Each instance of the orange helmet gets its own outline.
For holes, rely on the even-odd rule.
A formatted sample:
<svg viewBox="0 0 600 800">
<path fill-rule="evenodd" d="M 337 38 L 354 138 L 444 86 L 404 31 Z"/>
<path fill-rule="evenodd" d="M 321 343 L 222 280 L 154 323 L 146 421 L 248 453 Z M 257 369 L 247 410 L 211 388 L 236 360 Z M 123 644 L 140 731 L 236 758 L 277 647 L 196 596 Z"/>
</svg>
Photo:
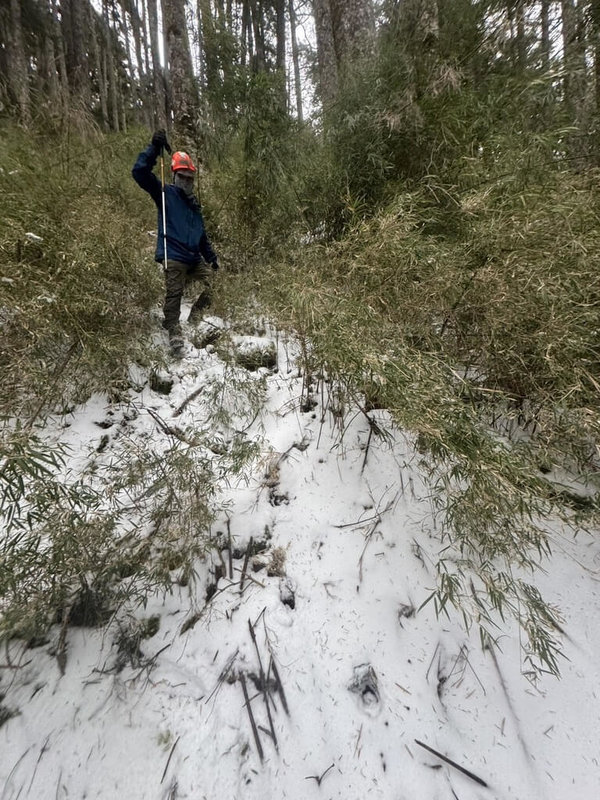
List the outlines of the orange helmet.
<svg viewBox="0 0 600 800">
<path fill-rule="evenodd" d="M 188 170 L 192 172 L 196 172 L 196 169 L 190 156 L 186 152 L 178 151 L 173 153 L 171 161 L 171 169 L 173 173 L 180 170 Z"/>
</svg>

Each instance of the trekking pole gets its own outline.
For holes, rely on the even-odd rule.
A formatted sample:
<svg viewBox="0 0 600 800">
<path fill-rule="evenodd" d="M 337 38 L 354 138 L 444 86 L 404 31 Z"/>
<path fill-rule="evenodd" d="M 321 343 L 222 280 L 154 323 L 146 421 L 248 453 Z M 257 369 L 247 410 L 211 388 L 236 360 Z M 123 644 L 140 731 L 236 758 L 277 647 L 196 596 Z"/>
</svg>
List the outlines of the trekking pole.
<svg viewBox="0 0 600 800">
<path fill-rule="evenodd" d="M 161 146 L 160 155 L 160 166 L 162 190 L 161 194 L 162 200 L 162 213 L 163 233 L 164 255 L 163 267 L 166 272 L 167 266 L 167 236 L 166 231 L 167 223 L 166 214 L 165 191 L 164 162 L 164 148 Z"/>
</svg>

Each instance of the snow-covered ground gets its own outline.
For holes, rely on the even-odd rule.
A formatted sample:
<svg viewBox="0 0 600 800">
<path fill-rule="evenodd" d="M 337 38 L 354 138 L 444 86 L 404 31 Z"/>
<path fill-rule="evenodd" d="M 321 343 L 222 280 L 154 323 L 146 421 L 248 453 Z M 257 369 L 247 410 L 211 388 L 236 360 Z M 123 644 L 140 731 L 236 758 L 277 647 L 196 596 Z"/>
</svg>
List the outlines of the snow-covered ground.
<svg viewBox="0 0 600 800">
<path fill-rule="evenodd" d="M 225 544 L 228 530 L 239 559 L 222 550 L 225 573 L 206 606 L 202 597 L 220 559 L 216 553 L 198 566 L 200 602 L 192 600 L 190 587 L 176 586 L 168 596 L 154 598 L 138 617 L 160 616 L 158 631 L 141 643 L 143 657 L 116 671 L 115 629 L 69 628 L 66 670 L 63 676 L 50 645 L 19 653 L 21 668 L 12 670 L 0 656 L 0 698 L 4 707 L 17 713 L 0 726 L 0 800 L 59 798 L 241 800 L 336 798 L 398 800 L 593 800 L 600 796 L 600 626 L 600 539 L 552 534 L 554 554 L 538 581 L 545 598 L 562 608 L 567 634 L 561 680 L 548 676 L 534 686 L 522 675 L 518 631 L 508 626 L 495 654 L 481 650 L 477 631 L 466 634 L 457 620 L 436 619 L 432 603 L 418 610 L 435 585 L 436 540 L 431 510 L 411 439 L 395 428 L 384 412 L 373 412 L 388 436 L 370 436 L 366 417 L 351 410 L 342 418 L 323 409 L 323 395 L 309 411 L 300 410 L 302 381 L 286 343 L 278 341 L 279 370 L 265 373 L 267 403 L 246 433 L 260 439 L 262 456 L 250 481 L 222 481 L 221 498 L 229 506 L 212 527 Z M 196 393 L 207 374 L 218 374 L 225 367 L 214 350 L 189 347 L 184 358 L 169 367 L 175 385 L 167 396 L 145 387 L 132 388 L 127 402 L 117 406 L 97 396 L 56 424 L 55 436 L 73 446 L 73 459 L 88 457 L 108 435 L 101 457 L 108 460 L 121 426 L 97 427 L 110 411 L 117 423 L 133 404 L 138 416 L 128 421 L 128 435 L 166 436 L 156 418 L 169 422 L 191 396 L 176 422 L 181 428 L 211 419 L 204 392 Z M 251 537 L 267 549 L 244 567 L 243 553 Z M 418 744 L 418 740 L 473 774 L 467 775 Z"/>
</svg>

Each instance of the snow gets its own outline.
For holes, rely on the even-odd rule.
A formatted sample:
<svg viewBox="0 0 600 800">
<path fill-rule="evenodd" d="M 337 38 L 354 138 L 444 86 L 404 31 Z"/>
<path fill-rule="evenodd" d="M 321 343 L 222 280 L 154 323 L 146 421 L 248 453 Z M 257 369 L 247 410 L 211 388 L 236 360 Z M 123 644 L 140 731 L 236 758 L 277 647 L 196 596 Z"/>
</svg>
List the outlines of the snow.
<svg viewBox="0 0 600 800">
<path fill-rule="evenodd" d="M 244 551 L 251 538 L 264 544 L 263 564 L 273 561 L 275 575 L 249 565 L 240 591 L 244 557 L 233 559 L 234 574 L 221 577 L 210 601 L 203 601 L 218 555 L 198 564 L 197 597 L 190 586 L 177 586 L 135 613 L 140 620 L 160 616 L 159 631 L 139 644 L 144 657 L 115 670 L 117 623 L 102 629 L 69 628 L 66 670 L 62 676 L 54 651 L 59 631 L 52 631 L 48 645 L 26 650 L 12 642 L 12 669 L 0 662 L 0 699 L 14 715 L 0 727 L 0 783 L 2 800 L 21 798 L 182 798 L 232 800 L 333 798 L 399 800 L 564 800 L 597 798 L 600 785 L 599 615 L 600 541 L 588 535 L 570 539 L 557 525 L 550 528 L 553 554 L 535 580 L 547 600 L 561 607 L 565 631 L 561 680 L 548 675 L 534 685 L 523 676 L 518 630 L 507 623 L 495 652 L 481 650 L 477 631 L 465 632 L 457 616 L 436 618 L 432 604 L 419 608 L 435 585 L 435 558 L 440 545 L 411 437 L 396 429 L 384 411 L 372 412 L 387 437 L 370 436 L 366 417 L 351 410 L 343 421 L 324 409 L 321 395 L 312 411 L 301 412 L 302 379 L 292 358 L 293 344 L 277 336 L 279 370 L 248 373 L 248 380 L 266 388 L 265 402 L 257 418 L 232 406 L 234 428 L 258 442 L 261 455 L 249 480 L 236 481 L 224 474 L 219 490 L 223 509 L 211 532 L 226 545 L 228 531 L 237 550 Z M 213 424 L 214 400 L 210 382 L 233 374 L 213 346 L 199 350 L 188 344 L 184 358 L 168 367 L 174 385 L 168 396 L 152 391 L 139 368 L 133 368 L 130 396 L 119 405 L 98 394 L 67 416 L 50 421 L 43 435 L 70 445 L 69 469 L 76 471 L 91 460 L 108 465 L 124 432 L 143 443 L 166 436 L 155 418 L 183 429 Z M 418 739 L 487 783 L 486 787 L 417 744 Z M 263 754 L 261 761 L 244 700 L 244 678 Z M 261 667 L 267 675 L 274 741 L 260 681 Z M 95 452 L 103 435 L 110 438 L 102 453 Z M 228 433 L 219 422 L 214 431 L 226 439 Z"/>
</svg>

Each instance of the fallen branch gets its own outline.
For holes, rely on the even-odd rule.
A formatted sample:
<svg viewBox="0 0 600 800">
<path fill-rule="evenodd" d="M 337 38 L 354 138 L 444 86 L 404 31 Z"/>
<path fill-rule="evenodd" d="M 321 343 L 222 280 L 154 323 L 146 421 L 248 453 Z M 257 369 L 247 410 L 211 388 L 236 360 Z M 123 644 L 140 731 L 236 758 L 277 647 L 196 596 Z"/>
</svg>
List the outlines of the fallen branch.
<svg viewBox="0 0 600 800">
<path fill-rule="evenodd" d="M 271 655 L 270 665 L 269 669 L 272 670 L 274 676 L 277 683 L 277 690 L 279 694 L 282 705 L 287 716 L 291 715 L 290 714 L 287 701 L 283 687 L 277 667 L 275 661 Z"/>
<path fill-rule="evenodd" d="M 177 737 L 171 749 L 164 769 L 160 783 L 162 784 L 165 778 L 172 756 L 180 737 Z"/>
<path fill-rule="evenodd" d="M 175 417 L 179 416 L 190 402 L 194 400 L 201 394 L 205 387 L 203 385 L 195 390 L 187 397 L 184 400 L 178 408 L 174 411 L 172 416 Z"/>
<path fill-rule="evenodd" d="M 253 713 L 251 707 L 244 674 L 240 673 L 240 679 L 245 700 L 245 704 L 247 709 L 257 749 L 261 762 L 264 760 L 264 755 Z"/>
<path fill-rule="evenodd" d="M 243 594 L 244 582 L 249 559 L 252 548 L 253 542 L 253 537 L 250 538 L 246 551 L 242 569 L 240 581 L 240 594 Z"/>
<path fill-rule="evenodd" d="M 150 408 L 145 409 L 154 420 L 160 429 L 167 435 L 177 439 L 185 444 L 191 445 L 192 443 L 188 440 L 184 434 L 179 428 L 170 426 L 161 418 L 159 414 L 154 411 Z"/>
<path fill-rule="evenodd" d="M 483 787 L 488 788 L 488 784 L 482 779 L 477 776 L 473 773 L 459 765 L 458 764 L 429 746 L 416 739 L 414 741 L 420 746 L 461 772 Z"/>
<path fill-rule="evenodd" d="M 216 684 L 213 690 L 204 703 L 208 703 L 219 689 L 227 678 L 228 675 L 231 670 L 239 652 L 239 647 L 230 657 L 226 663 L 219 676 Z"/>
<path fill-rule="evenodd" d="M 330 770 L 334 768 L 335 764 L 333 763 L 319 776 L 313 775 L 305 777 L 305 780 L 312 779 L 316 780 L 316 781 L 319 787 L 320 786 L 325 776 Z"/>
<path fill-rule="evenodd" d="M 251 623 L 250 619 L 248 619 L 248 625 L 250 633 L 257 655 L 259 666 L 261 684 L 262 692 L 266 708 L 270 731 L 276 749 L 278 752 L 278 743 L 274 728 L 270 706 L 270 701 L 268 692 L 267 681 L 264 671 L 256 638 L 254 629 Z"/>
<path fill-rule="evenodd" d="M 227 519 L 228 544 L 228 553 L 229 571 L 229 575 L 230 579 L 233 579 L 233 564 L 232 543 L 231 532 L 230 521 L 231 520 Z"/>
</svg>

